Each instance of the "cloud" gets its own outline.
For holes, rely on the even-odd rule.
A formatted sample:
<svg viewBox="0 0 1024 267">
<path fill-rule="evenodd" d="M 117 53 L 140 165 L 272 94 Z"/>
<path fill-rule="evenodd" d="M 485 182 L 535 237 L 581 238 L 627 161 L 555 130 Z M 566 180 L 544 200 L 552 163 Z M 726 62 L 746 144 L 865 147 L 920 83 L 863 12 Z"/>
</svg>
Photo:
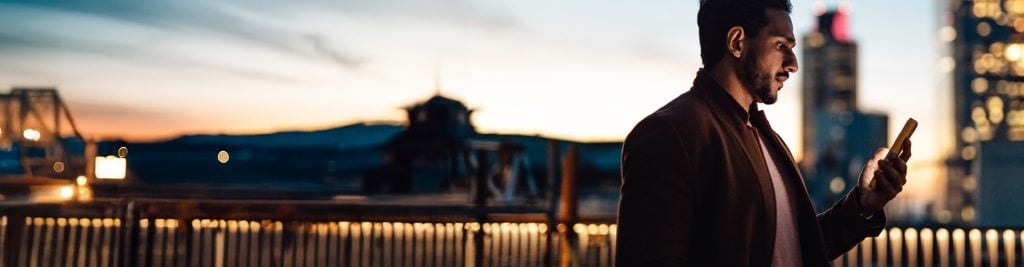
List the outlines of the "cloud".
<svg viewBox="0 0 1024 267">
<path fill-rule="evenodd" d="M 310 10 L 314 10 L 332 13 L 341 16 L 354 16 L 388 20 L 408 20 L 420 23 L 445 23 L 482 28 L 490 30 L 507 30 L 516 28 L 521 24 L 518 18 L 501 6 L 483 4 L 479 1 L 457 0 L 390 0 L 386 1 L 372 0 L 356 0 L 322 1 L 313 0 L 284 2 L 273 0 L 241 0 L 231 1 L 231 5 L 248 10 L 274 16 L 284 13 L 297 14 L 305 14 Z M 301 19 L 300 16 L 293 19 Z"/>
<path fill-rule="evenodd" d="M 25 73 L 40 74 L 60 72 L 53 63 L 57 59 L 62 66 L 96 66 L 94 59 L 102 59 L 143 70 L 160 72 L 176 69 L 199 68 L 252 80 L 290 83 L 294 84 L 302 80 L 285 72 L 277 72 L 273 68 L 228 57 L 223 57 L 221 51 L 196 49 L 206 43 L 219 43 L 221 47 L 234 45 L 230 50 L 247 50 L 250 54 L 257 53 L 262 59 L 271 50 L 295 57 L 295 55 L 304 56 L 298 49 L 279 49 L 263 45 L 250 46 L 253 42 L 238 43 L 193 32 L 175 32 L 174 26 L 155 26 L 151 23 L 141 23 L 132 16 L 107 16 L 105 12 L 89 13 L 69 10 L 64 7 L 53 7 L 41 8 L 30 5 L 15 5 L 0 3 L 0 52 L 7 55 L 0 59 L 0 68 Z M 35 59 L 29 62 L 18 60 L 26 58 Z"/>
<path fill-rule="evenodd" d="M 229 74 L 254 73 L 251 67 L 261 67 L 241 62 L 217 62 L 218 57 L 190 58 L 160 50 L 162 45 L 181 43 L 185 38 L 192 41 L 230 43 L 270 51 L 288 56 L 299 61 L 328 61 L 339 63 L 351 69 L 367 61 L 366 57 L 355 57 L 353 52 L 343 51 L 320 42 L 310 47 L 308 33 L 287 28 L 269 19 L 247 13 L 238 7 L 220 3 L 187 0 L 175 1 L 133 1 L 105 0 L 101 1 L 14 1 L 0 4 L 0 51 L 23 48 L 56 50 L 121 58 L 125 61 L 159 63 L 170 65 L 195 65 L 201 67 L 219 66 Z M 241 65 L 230 69 L 224 65 Z M 184 52 L 204 53 L 200 50 Z"/>
<path fill-rule="evenodd" d="M 506 31 L 516 29 L 521 26 L 519 19 L 511 13 L 505 12 L 501 7 L 485 6 L 470 1 L 460 0 L 447 0 L 427 1 L 406 0 L 402 1 L 371 1 L 382 5 L 388 3 L 385 7 L 396 11 L 389 15 L 409 15 L 423 19 L 442 21 L 466 25 L 472 25 L 481 28 L 494 31 Z"/>
<path fill-rule="evenodd" d="M 341 52 L 335 48 L 329 46 L 321 35 L 308 35 L 307 38 L 313 46 L 313 50 L 325 56 L 341 67 L 347 69 L 358 69 L 365 64 L 365 60 L 357 57 L 358 56 L 351 55 Z"/>
<path fill-rule="evenodd" d="M 357 52 L 340 50 L 338 44 L 343 44 L 347 41 L 362 41 L 333 38 L 328 42 L 324 36 L 338 37 L 336 33 L 323 29 L 296 29 L 288 25 L 289 21 L 303 19 L 303 13 L 313 10 L 366 19 L 401 20 L 405 23 L 412 21 L 440 22 L 477 27 L 490 30 L 507 30 L 519 25 L 515 17 L 497 8 L 483 6 L 466 0 L 441 0 L 431 1 L 409 0 L 382 1 L 364 0 L 322 1 L 213 1 L 191 0 L 150 0 L 146 1 L 122 0 L 81 1 L 75 0 L 14 0 L 0 2 L 0 9 L 20 8 L 66 15 L 92 16 L 140 27 L 162 29 L 166 32 L 201 32 L 239 41 L 308 59 L 325 59 L 346 68 L 355 69 L 367 63 L 369 59 Z M 24 22 L 8 16 L 7 20 L 0 16 L 0 22 L 16 27 Z M 117 33 L 105 32 L 101 29 L 84 29 L 93 34 L 108 34 L 107 38 L 117 38 Z M 73 47 L 83 45 L 78 43 L 60 43 L 64 48 Z M 32 35 L 32 32 L 22 32 L 18 35 Z M 102 52 L 92 48 L 90 52 Z"/>
<path fill-rule="evenodd" d="M 282 50 L 294 50 L 287 41 L 290 34 L 276 27 L 240 17 L 235 14 L 228 12 L 222 7 L 206 1 L 184 0 L 171 1 L 167 0 L 138 1 L 124 0 L 76 1 L 42 0 L 16 1 L 7 2 L 11 4 L 43 10 L 50 10 L 96 16 L 130 24 L 139 24 L 156 28 L 175 29 L 199 29 L 210 32 L 215 32 Z"/>
<path fill-rule="evenodd" d="M 109 120 L 137 120 L 142 119 L 150 121 L 167 122 L 175 122 L 185 121 L 189 120 L 180 114 L 176 114 L 172 112 L 160 111 L 149 109 L 143 107 L 123 105 L 103 102 L 67 101 L 68 109 L 73 112 L 72 116 L 76 116 L 103 118 Z"/>
</svg>

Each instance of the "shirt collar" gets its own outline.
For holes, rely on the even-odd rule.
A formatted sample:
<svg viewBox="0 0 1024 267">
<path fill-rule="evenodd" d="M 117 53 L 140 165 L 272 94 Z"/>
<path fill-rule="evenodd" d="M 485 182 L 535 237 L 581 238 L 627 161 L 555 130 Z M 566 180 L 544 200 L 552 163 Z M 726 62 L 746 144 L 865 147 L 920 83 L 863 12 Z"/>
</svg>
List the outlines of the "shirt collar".
<svg viewBox="0 0 1024 267">
<path fill-rule="evenodd" d="M 698 72 L 693 85 L 693 90 L 698 93 L 707 97 L 716 106 L 721 108 L 724 112 L 726 117 L 737 121 L 742 124 L 745 124 L 751 120 L 751 114 L 760 115 L 755 117 L 754 125 L 759 124 L 759 120 L 763 120 L 764 114 L 759 109 L 756 101 L 746 108 L 742 107 L 710 74 L 707 70 L 701 68 Z"/>
</svg>

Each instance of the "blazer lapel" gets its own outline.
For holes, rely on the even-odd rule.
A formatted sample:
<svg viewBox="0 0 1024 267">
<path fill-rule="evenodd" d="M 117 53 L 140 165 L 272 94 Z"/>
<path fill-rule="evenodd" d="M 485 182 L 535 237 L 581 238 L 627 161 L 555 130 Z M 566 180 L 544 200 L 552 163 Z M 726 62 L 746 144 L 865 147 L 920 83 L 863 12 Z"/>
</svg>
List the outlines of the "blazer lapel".
<svg viewBox="0 0 1024 267">
<path fill-rule="evenodd" d="M 752 127 L 746 126 L 751 117 L 749 111 L 756 111 L 756 104 L 749 107 L 742 107 L 719 85 L 705 73 L 701 71 L 695 80 L 693 90 L 702 95 L 714 112 L 712 112 L 729 133 L 731 141 L 740 146 L 753 173 L 737 173 L 741 175 L 753 175 L 752 179 L 756 182 L 761 193 L 762 203 L 765 214 L 763 230 L 767 239 L 769 254 L 766 256 L 771 257 L 774 246 L 777 211 L 774 190 L 771 179 L 756 130 Z M 730 148 L 730 152 L 736 151 Z"/>
<path fill-rule="evenodd" d="M 744 153 L 748 160 L 755 175 L 755 179 L 762 193 L 762 204 L 766 212 L 765 231 L 769 244 L 769 251 L 774 251 L 774 245 L 777 213 L 775 193 L 771 178 L 761 147 L 757 132 L 753 127 L 749 127 L 745 125 L 739 125 L 737 130 L 738 138 L 742 140 Z"/>
</svg>

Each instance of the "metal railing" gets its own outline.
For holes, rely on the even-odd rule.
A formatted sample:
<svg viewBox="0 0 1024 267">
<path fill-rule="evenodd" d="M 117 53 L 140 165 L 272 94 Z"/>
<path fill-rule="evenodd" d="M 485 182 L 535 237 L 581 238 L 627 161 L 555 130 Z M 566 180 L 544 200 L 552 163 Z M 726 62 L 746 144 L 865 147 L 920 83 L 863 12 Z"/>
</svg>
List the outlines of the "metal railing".
<svg viewBox="0 0 1024 267">
<path fill-rule="evenodd" d="M 485 211 L 452 207 L 405 207 L 344 205 L 314 202 L 256 202 L 133 201 L 125 202 L 63 204 L 41 204 L 0 207 L 0 262 L 7 266 L 341 266 L 565 266 L 575 262 L 584 266 L 613 266 L 615 226 L 607 224 L 557 224 L 551 226 L 541 217 L 526 214 L 514 215 L 518 210 L 494 208 Z M 507 215 L 495 217 L 490 216 L 495 210 Z"/>
<path fill-rule="evenodd" d="M 416 211 L 390 207 L 364 207 L 319 203 L 244 203 L 146 202 L 127 202 L 53 205 L 0 206 L 0 261 L 6 266 L 368 266 L 611 266 L 615 259 L 616 225 L 604 223 L 549 224 L 546 220 L 521 216 L 487 217 L 472 209 L 466 209 L 419 207 Z M 911 228 L 893 227 L 863 242 L 833 262 L 833 266 L 1019 266 L 1023 263 L 1017 259 L 1024 247 L 1024 233 L 1021 229 Z"/>
<path fill-rule="evenodd" d="M 894 227 L 885 230 L 876 237 L 866 239 L 857 246 L 833 262 L 833 266 L 1021 266 L 1016 256 L 1022 254 L 1020 248 L 1024 246 L 1024 232 L 1019 229 L 1010 229 L 948 228 L 944 227 L 932 228 L 904 228 Z"/>
<path fill-rule="evenodd" d="M 3 258 L 12 257 L 7 252 L 16 252 L 17 263 L 9 266 L 119 266 L 116 256 L 120 247 L 116 245 L 116 241 L 121 233 L 118 228 L 120 222 L 113 219 L 59 218 L 36 218 L 25 218 L 22 238 L 18 240 L 9 240 L 5 238 L 2 246 L 7 247 L 14 247 L 12 251 L 5 251 Z M 4 228 L 9 227 L 7 223 L 8 218 L 4 217 Z"/>
</svg>

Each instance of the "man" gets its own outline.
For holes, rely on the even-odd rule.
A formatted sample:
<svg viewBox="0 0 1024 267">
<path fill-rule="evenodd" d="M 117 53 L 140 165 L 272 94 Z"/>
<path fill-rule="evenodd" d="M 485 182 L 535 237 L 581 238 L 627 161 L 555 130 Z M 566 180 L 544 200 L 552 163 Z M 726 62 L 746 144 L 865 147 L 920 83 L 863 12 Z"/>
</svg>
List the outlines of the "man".
<svg viewBox="0 0 1024 267">
<path fill-rule="evenodd" d="M 702 0 L 698 21 L 703 68 L 699 71 L 691 89 L 638 123 L 624 143 L 622 158 L 622 183 L 618 225 L 617 266 L 825 266 L 867 237 L 877 235 L 885 225 L 884 205 L 901 191 L 906 179 L 906 162 L 911 156 L 909 140 L 899 156 L 882 149 L 863 168 L 859 185 L 823 214 L 815 214 L 801 176 L 787 147 L 771 127 L 756 103 L 772 104 L 791 73 L 799 70 L 794 52 L 795 40 L 789 14 L 792 8 L 788 0 Z M 873 188 L 868 185 L 872 179 L 877 180 Z"/>
</svg>

